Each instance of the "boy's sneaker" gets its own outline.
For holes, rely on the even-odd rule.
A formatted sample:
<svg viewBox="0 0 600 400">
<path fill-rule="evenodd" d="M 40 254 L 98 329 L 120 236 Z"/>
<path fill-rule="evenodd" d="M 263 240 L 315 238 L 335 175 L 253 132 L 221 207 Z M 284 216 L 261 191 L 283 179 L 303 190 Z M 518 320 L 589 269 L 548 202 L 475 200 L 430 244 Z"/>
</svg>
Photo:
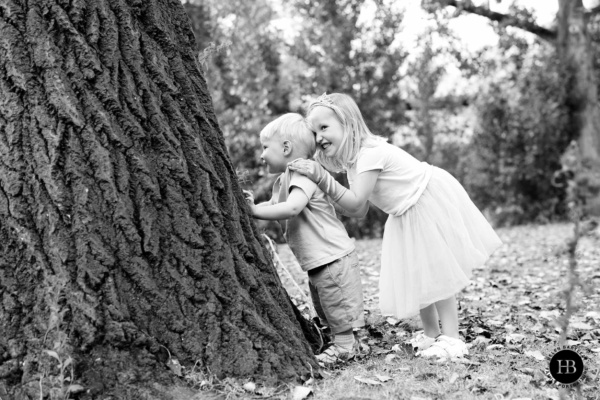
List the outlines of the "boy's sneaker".
<svg viewBox="0 0 600 400">
<path fill-rule="evenodd" d="M 356 341 L 351 351 L 335 344 L 329 347 L 321 353 L 315 356 L 318 362 L 322 364 L 322 366 L 327 367 L 331 367 L 336 364 L 345 362 L 351 360 L 355 357 L 356 353 L 357 342 Z"/>
<path fill-rule="evenodd" d="M 406 342 L 412 346 L 413 350 L 417 350 L 422 351 L 427 349 L 435 343 L 436 339 L 425 335 L 422 331 L 414 337 Z"/>
<path fill-rule="evenodd" d="M 444 335 L 440 335 L 429 348 L 418 352 L 417 355 L 426 358 L 431 358 L 435 357 L 439 359 L 451 359 L 462 358 L 466 355 L 468 355 L 468 349 L 466 343 L 460 339 L 454 338 Z"/>
</svg>

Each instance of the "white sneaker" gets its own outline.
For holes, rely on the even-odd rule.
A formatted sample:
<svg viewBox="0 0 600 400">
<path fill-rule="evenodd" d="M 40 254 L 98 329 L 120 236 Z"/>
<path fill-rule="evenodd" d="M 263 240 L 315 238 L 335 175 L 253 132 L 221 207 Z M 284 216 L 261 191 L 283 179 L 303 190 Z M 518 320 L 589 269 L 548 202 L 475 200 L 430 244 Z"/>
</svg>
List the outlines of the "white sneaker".
<svg viewBox="0 0 600 400">
<path fill-rule="evenodd" d="M 432 345 L 428 349 L 418 352 L 417 355 L 426 358 L 432 358 L 434 357 L 442 359 L 450 358 L 451 359 L 461 358 L 468 354 L 468 349 L 466 343 L 461 340 L 444 335 L 440 335 Z"/>
<path fill-rule="evenodd" d="M 429 347 L 435 343 L 436 339 L 425 335 L 423 332 L 421 332 L 407 342 L 408 343 L 416 350 L 422 351 L 429 348 Z"/>
</svg>

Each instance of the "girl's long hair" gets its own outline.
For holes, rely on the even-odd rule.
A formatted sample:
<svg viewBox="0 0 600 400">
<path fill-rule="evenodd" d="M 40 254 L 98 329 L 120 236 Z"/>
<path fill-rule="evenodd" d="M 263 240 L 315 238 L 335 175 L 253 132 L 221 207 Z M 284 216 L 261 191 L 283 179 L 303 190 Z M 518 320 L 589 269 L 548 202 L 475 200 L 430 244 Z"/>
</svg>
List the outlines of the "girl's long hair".
<svg viewBox="0 0 600 400">
<path fill-rule="evenodd" d="M 327 169 L 334 172 L 339 172 L 350 169 L 356 161 L 360 147 L 372 147 L 387 140 L 385 138 L 375 135 L 369 130 L 355 101 L 348 95 L 341 93 L 333 93 L 323 95 L 309 105 L 306 114 L 307 118 L 314 108 L 320 106 L 326 107 L 332 110 L 341 124 L 344 132 L 343 138 L 339 148 L 333 157 L 326 157 L 318 147 L 314 158 Z"/>
</svg>

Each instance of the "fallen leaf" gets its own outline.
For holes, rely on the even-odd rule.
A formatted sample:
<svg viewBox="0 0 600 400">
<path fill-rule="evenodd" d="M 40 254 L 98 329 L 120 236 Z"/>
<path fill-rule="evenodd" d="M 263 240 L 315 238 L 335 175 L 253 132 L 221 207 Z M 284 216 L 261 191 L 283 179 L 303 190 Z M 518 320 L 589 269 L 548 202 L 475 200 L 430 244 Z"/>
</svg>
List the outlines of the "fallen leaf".
<svg viewBox="0 0 600 400">
<path fill-rule="evenodd" d="M 471 343 L 472 346 L 475 346 L 480 344 L 485 345 L 487 345 L 490 341 L 491 343 L 491 339 L 484 337 L 486 336 L 478 335 Z"/>
<path fill-rule="evenodd" d="M 559 400 L 560 397 L 559 390 L 554 388 L 546 388 L 545 392 L 545 396 L 553 400 Z"/>
<path fill-rule="evenodd" d="M 372 385 L 381 385 L 382 383 L 378 381 L 372 379 L 359 376 L 354 376 L 354 379 L 360 382 Z"/>
<path fill-rule="evenodd" d="M 529 328 L 529 331 L 536 332 L 534 333 L 542 332 L 546 329 L 543 325 L 538 322 L 533 326 Z"/>
<path fill-rule="evenodd" d="M 549 320 L 553 320 L 557 318 L 560 314 L 558 310 L 553 310 L 549 311 L 544 311 L 540 312 L 539 317 L 542 318 Z"/>
<path fill-rule="evenodd" d="M 481 365 L 480 363 L 475 361 L 464 358 L 460 358 L 460 357 L 458 358 L 454 358 L 453 357 L 452 362 L 457 363 L 468 365 L 472 365 L 474 366 Z"/>
<path fill-rule="evenodd" d="M 263 387 L 258 387 L 254 393 L 260 395 L 264 397 L 270 397 L 274 395 L 276 391 L 276 389 L 277 388 L 261 386 Z"/>
<path fill-rule="evenodd" d="M 388 354 L 385 358 L 385 363 L 388 364 L 392 364 L 394 359 L 396 358 L 396 355 L 394 354 Z"/>
<path fill-rule="evenodd" d="M 453 373 L 453 374 L 449 379 L 449 383 L 452 384 L 458 379 L 459 375 L 457 373 Z"/>
<path fill-rule="evenodd" d="M 48 355 L 54 358 L 60 362 L 60 358 L 56 352 L 51 350 L 44 350 Z"/>
<path fill-rule="evenodd" d="M 590 324 L 583 322 L 574 322 L 570 323 L 570 325 L 572 328 L 582 330 L 590 330 L 594 328 L 590 325 Z"/>
<path fill-rule="evenodd" d="M 509 343 L 519 343 L 525 339 L 526 337 L 525 335 L 516 333 L 513 333 L 506 336 L 506 342 Z"/>
<path fill-rule="evenodd" d="M 435 373 L 431 372 L 426 372 L 415 376 L 415 379 L 418 380 L 425 381 L 427 380 L 436 378 L 437 376 Z"/>
<path fill-rule="evenodd" d="M 533 377 L 535 373 L 535 370 L 533 368 L 529 368 L 525 367 L 523 368 L 518 368 L 518 371 L 522 372 L 523 374 L 532 376 Z"/>
<path fill-rule="evenodd" d="M 535 350 L 531 351 L 528 350 L 523 353 L 527 356 L 530 357 L 531 357 L 539 361 L 543 361 L 547 359 L 546 358 L 539 350 Z"/>
<path fill-rule="evenodd" d="M 84 391 L 84 387 L 80 385 L 76 384 L 72 384 L 74 385 L 69 385 L 68 389 L 67 387 L 67 392 L 70 393 L 78 393 Z"/>
<path fill-rule="evenodd" d="M 596 322 L 600 321 L 600 312 L 594 311 L 590 311 L 585 314 L 585 319 L 590 318 L 594 320 Z"/>
<path fill-rule="evenodd" d="M 182 371 L 181 373 L 182 367 L 178 361 L 177 359 L 170 358 L 167 363 L 168 368 L 176 375 L 181 377 L 182 375 Z"/>
<path fill-rule="evenodd" d="M 392 380 L 392 378 L 388 376 L 384 375 L 375 375 L 377 379 L 378 379 L 382 382 L 386 382 L 390 380 Z"/>
<path fill-rule="evenodd" d="M 256 384 L 252 382 L 247 382 L 242 386 L 244 390 L 248 391 L 249 392 L 254 392 L 256 389 Z"/>
<path fill-rule="evenodd" d="M 313 389 L 303 386 L 295 386 L 292 395 L 293 400 L 302 400 L 306 398 L 311 394 L 312 390 Z"/>
</svg>

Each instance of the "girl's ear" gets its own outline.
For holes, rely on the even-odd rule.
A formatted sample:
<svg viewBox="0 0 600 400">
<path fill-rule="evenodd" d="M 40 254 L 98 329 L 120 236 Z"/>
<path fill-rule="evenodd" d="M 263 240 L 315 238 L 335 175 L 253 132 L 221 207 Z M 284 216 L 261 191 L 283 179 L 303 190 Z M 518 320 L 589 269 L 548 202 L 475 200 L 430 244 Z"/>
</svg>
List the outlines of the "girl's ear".
<svg viewBox="0 0 600 400">
<path fill-rule="evenodd" d="M 284 155 L 289 155 L 292 151 L 292 143 L 289 141 L 287 140 L 283 142 L 283 149 Z"/>
</svg>

